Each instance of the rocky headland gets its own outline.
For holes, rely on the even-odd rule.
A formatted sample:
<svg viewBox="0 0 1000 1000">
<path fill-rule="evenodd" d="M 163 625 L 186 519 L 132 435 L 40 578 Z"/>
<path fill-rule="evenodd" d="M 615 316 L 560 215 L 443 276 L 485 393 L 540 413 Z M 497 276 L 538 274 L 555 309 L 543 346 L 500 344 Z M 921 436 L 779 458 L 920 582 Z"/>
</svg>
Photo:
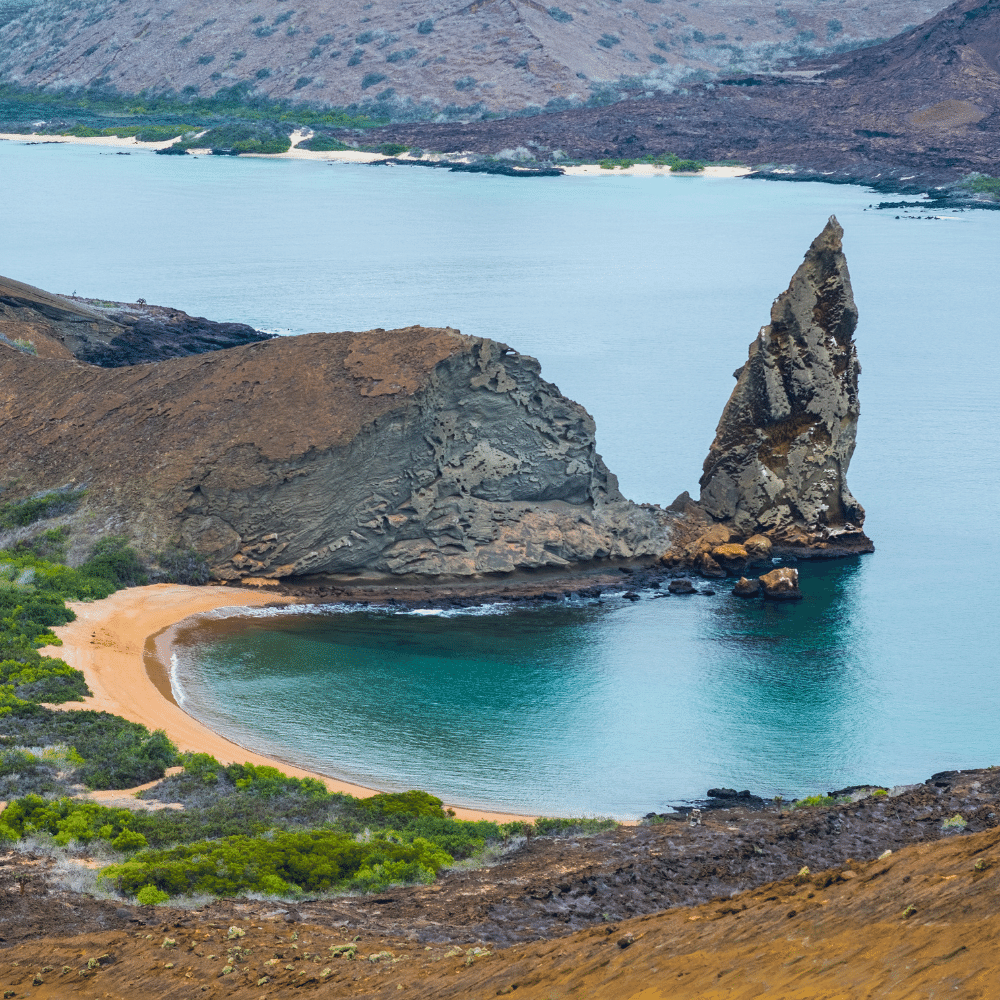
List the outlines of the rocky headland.
<svg viewBox="0 0 1000 1000">
<path fill-rule="evenodd" d="M 180 310 L 150 305 L 143 301 L 127 303 L 54 295 L 36 287 L 0 276 L 0 339 L 25 341 L 37 356 L 52 359 L 76 359 L 101 367 L 120 367 L 184 356 L 271 339 L 273 335 L 258 331 L 244 324 L 214 322 L 201 317 L 192 317 Z"/>
<path fill-rule="evenodd" d="M 269 339 L 237 324 L 212 324 L 153 307 L 106 304 L 102 310 L 7 281 L 3 285 L 0 384 L 0 430 L 16 445 L 1 456 L 5 503 L 68 487 L 82 502 L 61 520 L 75 530 L 124 531 L 146 553 L 172 546 L 193 550 L 219 580 L 251 579 L 306 584 L 321 581 L 367 585 L 466 581 L 474 585 L 539 571 L 568 577 L 620 565 L 699 571 L 705 577 L 742 576 L 752 565 L 769 566 L 773 554 L 840 556 L 872 550 L 862 530 L 864 513 L 845 483 L 859 412 L 854 331 L 857 319 L 838 223 L 831 217 L 751 347 L 705 463 L 700 500 L 683 495 L 665 508 L 627 501 L 596 449 L 595 424 L 587 411 L 541 377 L 539 363 L 504 344 L 450 330 L 418 327 Z M 197 334 L 170 342 L 164 321 L 142 342 L 151 320 L 136 315 L 169 313 L 175 330 L 201 325 Z M 187 355 L 103 369 L 143 349 L 154 359 L 170 352 Z M 255 341 L 219 351 L 227 336 Z M 765 597 L 782 592 L 763 584 Z"/>
</svg>

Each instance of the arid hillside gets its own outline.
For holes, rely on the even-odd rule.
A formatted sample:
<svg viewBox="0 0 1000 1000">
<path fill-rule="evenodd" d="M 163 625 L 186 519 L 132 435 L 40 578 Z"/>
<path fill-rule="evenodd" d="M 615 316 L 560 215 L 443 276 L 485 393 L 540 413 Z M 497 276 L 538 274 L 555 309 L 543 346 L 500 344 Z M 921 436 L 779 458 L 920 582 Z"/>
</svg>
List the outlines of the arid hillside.
<svg viewBox="0 0 1000 1000">
<path fill-rule="evenodd" d="M 397 124 L 367 133 L 367 140 L 391 140 L 440 151 L 469 150 L 492 154 L 521 146 L 539 152 L 559 150 L 574 158 L 639 157 L 668 153 L 710 161 L 731 159 L 754 165 L 793 165 L 813 172 L 817 179 L 857 180 L 918 190 L 953 181 L 972 171 L 995 175 L 1000 156 L 1000 0 L 960 0 L 924 23 L 873 49 L 809 63 L 800 78 L 742 74 L 680 94 L 640 98 L 612 108 L 578 108 L 546 115 L 489 122 Z"/>
<path fill-rule="evenodd" d="M 267 899 L 221 900 L 189 908 L 141 906 L 88 896 L 66 886 L 86 882 L 86 857 L 55 863 L 46 853 L 15 850 L 0 858 L 0 888 L 8 920 L 0 922 L 0 980 L 9 999 L 49 1000 L 72 995 L 129 1000 L 142 997 L 390 997 L 557 1000 L 583 996 L 600 1000 L 681 1000 L 685 998 L 920 998 L 944 995 L 991 1000 L 1000 996 L 996 965 L 1000 844 L 996 810 L 996 769 L 974 772 L 948 772 L 901 793 L 869 795 L 850 805 L 758 812 L 723 808 L 693 826 L 685 816 L 581 839 L 534 838 L 491 868 L 450 872 L 431 886 L 395 887 L 380 894 L 294 902 Z"/>
<path fill-rule="evenodd" d="M 782 59 L 851 47 L 876 38 L 886 38 L 928 18 L 942 5 L 934 0 L 888 0 L 876 5 L 863 0 L 812 0 L 775 4 L 759 0 L 672 2 L 668 0 L 572 0 L 561 5 L 535 0 L 372 0 L 222 0 L 114 0 L 97 0 L 84 6 L 74 0 L 40 0 L 0 29 L 0 80 L 25 86 L 58 89 L 101 86 L 119 91 L 209 95 L 235 86 L 255 95 L 339 106 L 378 103 L 425 117 L 448 109 L 511 110 L 614 96 L 612 85 L 623 79 L 656 92 L 721 70 L 760 71 Z"/>
</svg>

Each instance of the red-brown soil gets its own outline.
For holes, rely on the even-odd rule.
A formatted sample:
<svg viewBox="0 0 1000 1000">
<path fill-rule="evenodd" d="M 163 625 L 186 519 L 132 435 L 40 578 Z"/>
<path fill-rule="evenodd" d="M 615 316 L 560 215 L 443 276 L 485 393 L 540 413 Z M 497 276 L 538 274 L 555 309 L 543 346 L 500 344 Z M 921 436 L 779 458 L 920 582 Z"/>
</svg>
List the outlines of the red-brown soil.
<svg viewBox="0 0 1000 1000">
<path fill-rule="evenodd" d="M 533 840 L 490 869 L 449 873 L 432 886 L 390 890 L 379 896 L 283 903 L 224 899 L 195 910 L 139 907 L 91 898 L 60 887 L 47 857 L 10 853 L 0 863 L 0 982 L 9 998 L 110 997 L 290 996 L 304 990 L 327 996 L 489 997 L 511 993 L 530 998 L 577 996 L 658 1000 L 662 997 L 855 997 L 1000 996 L 995 943 L 1000 927 L 1000 828 L 997 824 L 1000 769 L 943 774 L 900 795 L 866 798 L 852 804 L 785 811 L 718 810 L 706 813 L 701 826 L 677 819 L 580 840 Z M 330 947 L 352 943 L 358 947 L 355 959 L 331 956 Z M 958 813 L 967 821 L 963 832 L 948 833 L 942 822 Z M 229 938 L 233 925 L 246 933 Z"/>
</svg>

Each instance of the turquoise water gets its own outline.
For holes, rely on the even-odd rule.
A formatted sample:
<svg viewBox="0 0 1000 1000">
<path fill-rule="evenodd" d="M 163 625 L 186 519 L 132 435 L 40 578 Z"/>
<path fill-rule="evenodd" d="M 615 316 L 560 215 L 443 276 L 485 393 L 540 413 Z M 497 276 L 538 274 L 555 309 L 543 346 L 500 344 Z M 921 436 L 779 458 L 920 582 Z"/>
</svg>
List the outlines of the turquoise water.
<svg viewBox="0 0 1000 1000">
<path fill-rule="evenodd" d="M 214 650 L 180 658 L 178 679 L 188 708 L 245 744 L 385 788 L 423 785 L 455 801 L 535 811 L 642 813 L 723 783 L 788 796 L 862 781 L 915 782 L 942 768 L 1000 763 L 997 495 L 1000 478 L 990 444 L 1000 417 L 997 399 L 1000 213 L 946 213 L 954 219 L 914 221 L 865 210 L 880 197 L 858 188 L 716 179 L 572 178 L 521 180 L 425 171 L 222 158 L 117 157 L 92 147 L 0 145 L 0 177 L 5 193 L 0 272 L 60 292 L 172 304 L 190 312 L 292 332 L 439 324 L 497 338 L 541 359 L 545 376 L 595 414 L 600 450 L 632 499 L 667 503 L 684 488 L 696 494 L 699 469 L 748 344 L 829 213 L 841 220 L 859 309 L 862 416 L 850 481 L 879 550 L 859 562 L 801 569 L 808 600 L 790 608 L 738 603 L 727 594 L 517 612 L 443 617 L 362 613 L 255 620 Z"/>
</svg>

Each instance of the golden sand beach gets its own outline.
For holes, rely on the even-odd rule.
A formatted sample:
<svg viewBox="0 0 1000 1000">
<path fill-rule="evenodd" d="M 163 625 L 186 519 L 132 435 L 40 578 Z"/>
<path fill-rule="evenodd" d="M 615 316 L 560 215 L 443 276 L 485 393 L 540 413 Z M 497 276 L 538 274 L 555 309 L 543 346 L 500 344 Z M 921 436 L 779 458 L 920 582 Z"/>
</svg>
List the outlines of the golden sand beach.
<svg viewBox="0 0 1000 1000">
<path fill-rule="evenodd" d="M 377 790 L 295 767 L 282 761 L 254 753 L 222 737 L 183 711 L 173 698 L 166 669 L 174 627 L 192 616 L 228 608 L 237 609 L 292 602 L 289 598 L 262 591 L 221 586 L 192 587 L 175 584 L 156 584 L 121 590 L 103 600 L 89 603 L 67 602 L 78 617 L 72 623 L 54 629 L 63 645 L 43 648 L 42 654 L 61 658 L 83 672 L 94 695 L 82 703 L 68 703 L 65 708 L 87 708 L 117 714 L 153 729 L 163 729 L 182 751 L 209 752 L 223 763 L 246 762 L 277 767 L 291 776 L 320 778 L 330 790 L 367 798 Z M 459 819 L 508 821 L 532 818 L 451 806 Z"/>
</svg>

